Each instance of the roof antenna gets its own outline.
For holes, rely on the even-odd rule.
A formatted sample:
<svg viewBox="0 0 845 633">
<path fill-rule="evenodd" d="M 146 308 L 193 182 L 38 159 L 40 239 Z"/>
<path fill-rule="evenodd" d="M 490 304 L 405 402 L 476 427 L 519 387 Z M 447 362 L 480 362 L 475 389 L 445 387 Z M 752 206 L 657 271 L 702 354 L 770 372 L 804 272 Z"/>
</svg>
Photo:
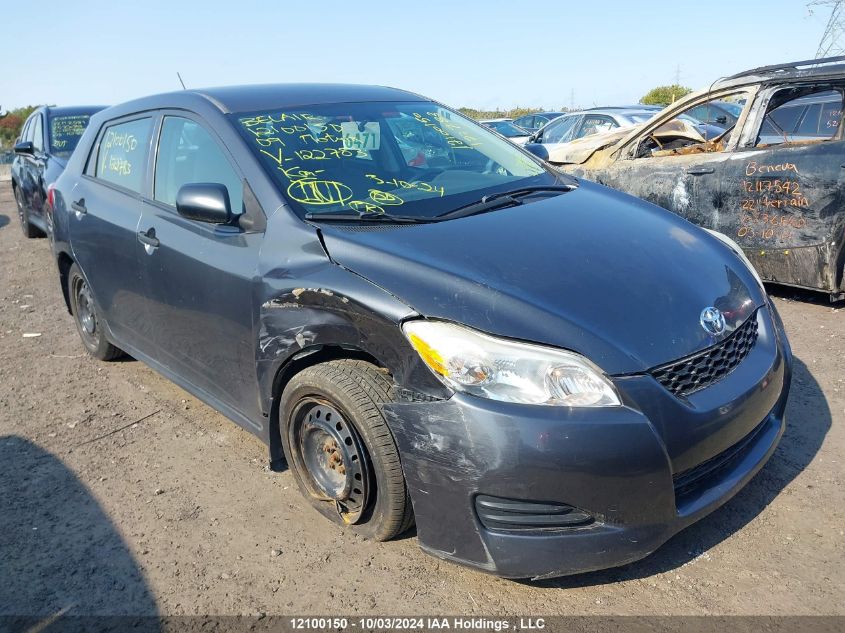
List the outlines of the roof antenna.
<svg viewBox="0 0 845 633">
<path fill-rule="evenodd" d="M 184 82 L 181 77 L 180 73 L 177 70 L 177 76 L 182 86 L 183 90 L 186 90 L 186 87 Z"/>
</svg>

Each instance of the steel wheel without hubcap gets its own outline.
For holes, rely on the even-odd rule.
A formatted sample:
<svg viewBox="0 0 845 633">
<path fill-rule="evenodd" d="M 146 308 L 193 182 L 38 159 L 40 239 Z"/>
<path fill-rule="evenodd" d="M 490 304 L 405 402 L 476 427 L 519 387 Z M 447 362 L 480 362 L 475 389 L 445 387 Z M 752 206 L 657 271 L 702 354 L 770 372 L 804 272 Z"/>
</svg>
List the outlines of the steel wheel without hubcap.
<svg viewBox="0 0 845 633">
<path fill-rule="evenodd" d="M 395 441 L 384 416 L 383 405 L 392 401 L 393 380 L 386 371 L 362 360 L 338 359 L 306 367 L 291 377 L 278 398 L 278 430 L 287 463 L 297 486 L 313 508 L 333 522 L 347 527 L 364 538 L 382 541 L 390 539 L 410 528 L 413 523 L 413 512 Z"/>
<path fill-rule="evenodd" d="M 93 298 L 86 282 L 82 279 L 77 279 L 75 284 L 74 293 L 76 300 L 77 316 L 80 326 L 80 333 L 87 344 L 96 348 L 99 343 L 99 333 L 97 329 L 97 324 L 96 313 L 94 309 Z"/>
<path fill-rule="evenodd" d="M 102 360 L 114 360 L 123 354 L 122 350 L 112 345 L 101 325 L 93 295 L 87 282 L 76 264 L 73 264 L 68 272 L 68 291 L 70 302 L 71 312 L 74 317 L 79 335 L 88 352 L 95 357 Z"/>
<path fill-rule="evenodd" d="M 307 476 L 304 483 L 313 497 L 334 505 L 335 509 L 344 524 L 354 524 L 359 521 L 368 503 L 369 482 L 368 457 L 362 441 L 357 431 L 336 408 L 326 401 L 314 398 L 305 398 L 295 407 L 290 432 L 291 445 L 298 448 L 296 458 Z"/>
</svg>

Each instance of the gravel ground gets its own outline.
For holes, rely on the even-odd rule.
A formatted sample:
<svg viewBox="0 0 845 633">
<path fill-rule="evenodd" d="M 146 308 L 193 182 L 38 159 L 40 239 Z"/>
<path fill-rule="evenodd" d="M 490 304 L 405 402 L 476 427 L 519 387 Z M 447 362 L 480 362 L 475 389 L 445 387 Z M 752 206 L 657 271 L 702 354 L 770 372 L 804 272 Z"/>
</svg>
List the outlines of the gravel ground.
<svg viewBox="0 0 845 633">
<path fill-rule="evenodd" d="M 776 299 L 795 351 L 796 373 L 788 411 L 789 427 L 775 455 L 761 473 L 727 505 L 677 536 L 651 557 L 623 568 L 539 583 L 506 581 L 431 558 L 418 549 L 415 535 L 384 544 L 366 542 L 324 520 L 301 500 L 290 474 L 266 470 L 266 449 L 258 440 L 137 361 L 103 363 L 86 356 L 65 308 L 47 241 L 23 239 L 7 182 L 1 183 L 0 196 L 0 614 L 215 614 L 422 614 L 527 615 L 580 614 L 845 614 L 843 451 L 845 447 L 845 308 L 786 291 Z"/>
</svg>

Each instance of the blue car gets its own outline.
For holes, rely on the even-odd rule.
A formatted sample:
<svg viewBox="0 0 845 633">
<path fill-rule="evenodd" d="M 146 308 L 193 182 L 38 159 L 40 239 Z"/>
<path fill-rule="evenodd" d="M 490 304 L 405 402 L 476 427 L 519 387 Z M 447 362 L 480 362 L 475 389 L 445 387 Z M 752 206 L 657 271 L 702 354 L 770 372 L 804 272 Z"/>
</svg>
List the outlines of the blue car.
<svg viewBox="0 0 845 633">
<path fill-rule="evenodd" d="M 50 198 L 50 187 L 63 171 L 91 116 L 103 106 L 52 107 L 44 106 L 36 109 L 27 119 L 14 147 L 15 156 L 11 170 L 11 182 L 21 227 L 25 236 L 29 238 L 52 234 L 52 208 Z"/>
<path fill-rule="evenodd" d="M 419 544 L 433 555 L 506 577 L 549 577 L 620 565 L 645 556 L 683 528 L 719 507 L 747 483 L 772 455 L 782 432 L 793 359 L 780 318 L 738 246 L 650 203 L 563 174 L 461 114 L 416 94 L 385 87 L 295 84 L 192 90 L 146 97 L 95 114 L 55 188 L 55 256 L 64 297 L 86 350 L 103 361 L 129 353 L 265 441 L 272 469 L 289 468 L 306 501 L 328 519 L 369 539 L 390 540 L 416 524 Z"/>
</svg>

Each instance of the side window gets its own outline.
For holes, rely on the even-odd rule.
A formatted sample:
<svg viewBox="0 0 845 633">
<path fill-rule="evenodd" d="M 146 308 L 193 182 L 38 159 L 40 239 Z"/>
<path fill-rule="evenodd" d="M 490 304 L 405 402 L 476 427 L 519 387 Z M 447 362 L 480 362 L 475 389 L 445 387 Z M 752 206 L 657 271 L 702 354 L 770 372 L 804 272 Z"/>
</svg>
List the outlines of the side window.
<svg viewBox="0 0 845 633">
<path fill-rule="evenodd" d="M 784 90 L 773 95 L 756 141 L 757 146 L 786 144 L 799 142 L 829 140 L 836 137 L 842 117 L 843 97 L 841 91 L 829 90 L 808 94 L 793 95 L 793 91 Z"/>
<path fill-rule="evenodd" d="M 618 126 L 611 118 L 599 115 L 586 115 L 576 137 L 579 138 L 609 131 Z"/>
<path fill-rule="evenodd" d="M 32 119 L 28 119 L 23 127 L 17 142 L 24 142 L 30 140 L 29 135 L 28 137 L 31 127 Z"/>
<path fill-rule="evenodd" d="M 154 199 L 175 207 L 178 190 L 185 184 L 198 183 L 217 183 L 226 185 L 233 213 L 238 214 L 242 212 L 243 200 L 243 187 L 242 182 L 218 144 L 202 126 L 196 122 L 182 117 L 166 116 L 163 122 L 156 161 Z"/>
<path fill-rule="evenodd" d="M 144 167 L 146 163 L 152 127 L 152 118 L 144 118 L 105 127 L 98 149 L 95 177 L 139 193 L 142 191 Z"/>
<path fill-rule="evenodd" d="M 36 151 L 43 151 L 44 147 L 44 137 L 42 123 L 42 118 L 40 114 L 37 114 L 33 120 L 33 123 L 31 127 L 33 131 L 33 135 L 32 139 L 33 147 Z"/>
<path fill-rule="evenodd" d="M 524 116 L 515 120 L 514 124 L 524 129 L 529 130 L 535 129 L 533 126 L 533 121 L 534 117 L 530 116 Z"/>
<path fill-rule="evenodd" d="M 573 127 L 580 117 L 576 116 L 571 116 L 559 119 L 549 125 L 548 129 L 544 132 L 542 142 L 545 143 L 556 143 L 563 142 L 568 136 L 570 131 Z"/>
<path fill-rule="evenodd" d="M 646 131 L 640 135 L 634 153 L 634 158 L 662 157 L 702 153 L 718 153 L 724 151 L 735 131 L 735 123 L 742 111 L 742 104 L 746 103 L 750 95 L 747 91 L 740 91 L 689 106 L 669 119 L 661 119 L 656 128 L 646 127 Z M 709 119 L 714 114 L 713 123 L 702 122 L 698 117 Z M 715 114 L 717 110 L 725 114 Z"/>
</svg>

